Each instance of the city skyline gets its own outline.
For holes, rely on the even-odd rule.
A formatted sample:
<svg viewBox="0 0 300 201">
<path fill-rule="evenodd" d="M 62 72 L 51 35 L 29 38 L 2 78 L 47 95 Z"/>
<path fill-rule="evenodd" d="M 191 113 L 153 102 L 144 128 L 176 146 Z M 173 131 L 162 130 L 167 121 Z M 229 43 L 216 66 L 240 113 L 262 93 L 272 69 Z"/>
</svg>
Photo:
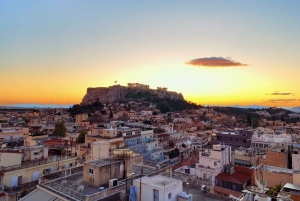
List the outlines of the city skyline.
<svg viewBox="0 0 300 201">
<path fill-rule="evenodd" d="M 116 84 L 125 85 L 136 82 L 150 85 L 151 89 L 160 86 L 183 94 L 185 99 L 203 105 L 254 105 L 291 107 L 300 106 L 300 90 L 298 86 L 300 57 L 296 54 L 300 51 L 300 27 L 296 26 L 300 18 L 298 10 L 300 1 L 253 1 L 249 2 L 231 1 L 222 2 L 216 1 L 151 1 L 151 3 L 130 1 L 122 2 L 112 1 L 108 2 L 90 1 L 53 1 L 49 2 L 31 1 L 0 1 L 0 86 L 1 92 L 0 105 L 29 104 L 71 104 L 80 103 L 88 87 L 105 87 Z"/>
</svg>

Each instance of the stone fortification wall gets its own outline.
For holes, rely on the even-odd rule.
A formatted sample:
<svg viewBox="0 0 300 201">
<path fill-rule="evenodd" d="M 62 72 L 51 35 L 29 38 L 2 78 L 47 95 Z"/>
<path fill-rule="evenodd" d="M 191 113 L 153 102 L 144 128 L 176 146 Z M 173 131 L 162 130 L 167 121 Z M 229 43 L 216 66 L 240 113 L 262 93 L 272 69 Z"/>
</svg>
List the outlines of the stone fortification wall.
<svg viewBox="0 0 300 201">
<path fill-rule="evenodd" d="M 132 94 L 136 94 L 139 92 L 147 92 L 156 96 L 163 99 L 164 98 L 172 99 L 177 100 L 184 100 L 184 99 L 181 93 L 171 92 L 164 90 L 142 89 L 141 88 L 129 87 L 118 85 L 113 85 L 115 86 L 105 87 L 87 88 L 87 92 L 83 99 L 80 105 L 84 105 L 91 104 L 98 101 L 102 103 L 108 103 L 124 101 L 128 101 L 128 99 L 126 99 L 126 94 L 130 93 Z"/>
</svg>

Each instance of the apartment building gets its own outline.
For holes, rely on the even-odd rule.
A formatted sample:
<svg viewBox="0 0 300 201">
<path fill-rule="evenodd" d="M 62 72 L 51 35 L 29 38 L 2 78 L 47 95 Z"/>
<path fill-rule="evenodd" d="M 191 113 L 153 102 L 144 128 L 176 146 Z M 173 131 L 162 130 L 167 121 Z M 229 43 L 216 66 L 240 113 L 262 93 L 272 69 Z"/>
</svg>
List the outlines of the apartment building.
<svg viewBox="0 0 300 201">
<path fill-rule="evenodd" d="M 82 114 L 78 114 L 74 117 L 76 118 L 76 123 L 87 120 L 88 118 L 88 114 L 86 113 L 80 113 Z"/>
<path fill-rule="evenodd" d="M 25 139 L 24 146 L 16 149 L 0 150 L 1 168 L 0 181 L 3 186 L 3 190 L 6 195 L 6 201 L 16 201 L 25 191 L 29 191 L 35 188 L 39 182 L 39 178 L 43 175 L 45 175 L 58 170 L 65 169 L 76 165 L 76 159 L 75 155 L 56 155 L 51 151 L 57 150 L 61 150 L 67 148 L 64 146 L 60 147 L 56 146 L 55 148 L 50 150 L 47 146 L 37 145 L 33 139 L 29 137 Z"/>
<path fill-rule="evenodd" d="M 226 145 L 222 145 L 218 144 L 220 145 L 213 145 L 213 147 L 211 150 L 207 149 L 199 153 L 199 163 L 196 164 L 196 174 L 199 179 L 207 181 L 207 189 L 212 193 L 214 192 L 215 178 L 219 173 L 223 170 L 224 166 L 230 164 L 231 160 L 231 147 Z"/>
</svg>

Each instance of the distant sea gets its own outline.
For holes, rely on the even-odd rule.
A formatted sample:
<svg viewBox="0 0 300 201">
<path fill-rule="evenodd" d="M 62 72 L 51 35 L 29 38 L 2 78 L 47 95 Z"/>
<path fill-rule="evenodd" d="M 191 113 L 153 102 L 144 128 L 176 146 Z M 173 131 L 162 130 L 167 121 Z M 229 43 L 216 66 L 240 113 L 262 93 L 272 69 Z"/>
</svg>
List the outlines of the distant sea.
<svg viewBox="0 0 300 201">
<path fill-rule="evenodd" d="M 68 108 L 73 106 L 75 104 L 15 104 L 11 105 L 0 105 L 0 108 Z"/>
</svg>

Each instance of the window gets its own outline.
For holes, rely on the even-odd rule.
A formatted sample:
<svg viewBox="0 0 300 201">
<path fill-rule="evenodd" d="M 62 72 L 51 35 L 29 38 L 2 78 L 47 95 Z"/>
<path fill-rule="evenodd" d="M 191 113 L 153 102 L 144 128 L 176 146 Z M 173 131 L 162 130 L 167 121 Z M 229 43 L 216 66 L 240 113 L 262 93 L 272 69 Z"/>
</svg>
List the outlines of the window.
<svg viewBox="0 0 300 201">
<path fill-rule="evenodd" d="M 89 168 L 89 174 L 93 174 L 93 169 L 91 168 Z"/>
<path fill-rule="evenodd" d="M 214 166 L 217 166 L 217 162 L 214 162 Z"/>
<path fill-rule="evenodd" d="M 153 201 L 159 201 L 159 191 L 155 189 L 153 189 Z"/>
<path fill-rule="evenodd" d="M 172 193 L 169 193 L 168 195 L 168 199 L 171 199 L 172 197 Z"/>
<path fill-rule="evenodd" d="M 232 183 L 232 190 L 237 190 L 237 187 L 235 183 Z"/>
<path fill-rule="evenodd" d="M 246 139 L 244 139 L 244 143 L 246 143 Z"/>
</svg>

